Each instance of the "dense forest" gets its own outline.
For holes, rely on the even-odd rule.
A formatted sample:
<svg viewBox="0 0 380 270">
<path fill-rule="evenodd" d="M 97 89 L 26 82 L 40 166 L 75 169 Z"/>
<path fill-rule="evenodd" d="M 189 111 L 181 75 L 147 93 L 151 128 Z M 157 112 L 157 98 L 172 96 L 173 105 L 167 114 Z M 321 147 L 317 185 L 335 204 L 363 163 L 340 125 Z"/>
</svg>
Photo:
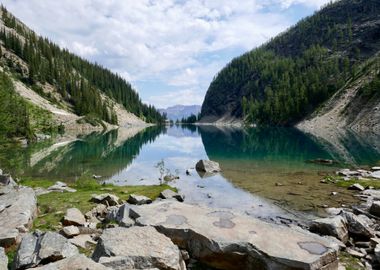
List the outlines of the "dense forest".
<svg viewBox="0 0 380 270">
<path fill-rule="evenodd" d="M 56 102 L 53 97 L 47 95 L 42 91 L 41 86 L 47 83 L 54 86 L 58 91 L 65 101 L 72 105 L 75 113 L 81 116 L 92 115 L 112 124 L 117 124 L 117 116 L 110 103 L 104 100 L 100 95 L 105 94 L 113 100 L 121 104 L 128 110 L 147 122 L 155 123 L 164 121 L 164 117 L 152 106 L 143 104 L 140 99 L 137 93 L 128 82 L 118 75 L 99 65 L 91 63 L 71 53 L 67 49 L 62 49 L 47 39 L 38 36 L 32 31 L 28 29 L 22 24 L 2 6 L 1 8 L 2 16 L 2 20 L 8 29 L 3 28 L 0 33 L 0 39 L 4 47 L 18 56 L 27 64 L 27 71 L 21 63 L 7 61 L 6 65 L 10 68 L 12 72 L 18 74 L 22 80 L 40 94 L 51 101 Z M 0 51 L 0 56 L 4 53 Z"/>
<path fill-rule="evenodd" d="M 292 125 L 314 111 L 325 101 L 356 76 L 359 65 L 377 53 L 380 48 L 380 31 L 378 25 L 378 14 L 380 14 L 380 2 L 373 0 L 341 0 L 327 5 L 323 9 L 312 16 L 304 19 L 295 26 L 260 47 L 249 52 L 235 59 L 219 72 L 210 85 L 202 109 L 202 121 L 213 121 L 224 116 L 236 118 L 242 118 L 249 123 L 276 125 Z"/>
</svg>

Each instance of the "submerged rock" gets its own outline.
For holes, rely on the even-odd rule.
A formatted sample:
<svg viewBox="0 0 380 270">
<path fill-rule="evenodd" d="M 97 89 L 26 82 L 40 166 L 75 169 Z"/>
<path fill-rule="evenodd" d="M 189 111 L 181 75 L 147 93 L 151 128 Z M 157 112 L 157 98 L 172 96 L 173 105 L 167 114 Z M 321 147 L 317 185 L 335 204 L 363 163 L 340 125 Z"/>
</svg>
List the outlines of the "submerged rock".
<svg viewBox="0 0 380 270">
<path fill-rule="evenodd" d="M 37 213 L 37 201 L 35 193 L 32 188 L 7 186 L 3 187 L 0 186 L 0 235 L 0 246 L 10 246 L 20 241 L 23 233 L 26 233 L 31 226 L 34 219 Z"/>
<path fill-rule="evenodd" d="M 130 207 L 130 216 L 136 219 L 136 224 L 142 226 L 152 226 L 167 236 L 182 249 L 189 251 L 191 257 L 218 269 L 226 269 L 230 270 L 239 269 L 307 269 L 311 270 L 318 269 L 335 269 L 338 263 L 337 256 L 337 245 L 331 241 L 319 236 L 300 229 L 298 230 L 287 227 L 267 223 L 251 217 L 234 213 L 229 210 L 214 209 L 186 204 L 173 201 L 163 201 L 148 205 Z"/>
<path fill-rule="evenodd" d="M 32 269 L 39 270 L 109 270 L 111 269 L 106 267 L 101 264 L 95 262 L 84 255 L 80 254 L 81 255 L 76 255 L 62 260 L 39 267 Z"/>
<path fill-rule="evenodd" d="M 149 227 L 115 228 L 105 230 L 101 236 L 92 257 L 96 261 L 104 265 L 113 269 L 145 269 L 154 268 L 170 270 L 182 270 L 186 269 L 179 249 L 169 238 L 164 235 L 159 233 L 154 227 Z"/>
<path fill-rule="evenodd" d="M 150 204 L 153 201 L 149 198 L 145 196 L 132 194 L 129 196 L 128 203 L 136 205 Z"/>
<path fill-rule="evenodd" d="M 83 226 L 86 222 L 84 215 L 83 215 L 79 209 L 75 208 L 70 208 L 66 210 L 66 213 L 63 219 L 63 224 L 66 226 L 74 225 L 75 226 Z"/>
<path fill-rule="evenodd" d="M 43 234 L 37 233 L 32 234 L 28 234 L 23 238 L 21 242 L 15 258 L 14 265 L 14 269 L 23 269 L 33 267 L 38 265 L 56 261 L 73 256 L 79 254 L 78 249 L 74 246 L 68 242 L 68 240 L 61 235 L 57 233 L 51 232 L 47 232 Z"/>
<path fill-rule="evenodd" d="M 335 237 L 344 243 L 348 242 L 348 231 L 346 221 L 342 216 L 337 216 L 330 218 L 326 218 L 314 220 L 310 226 L 310 231 L 313 232 L 323 235 L 327 235 Z"/>
<path fill-rule="evenodd" d="M 195 167 L 197 171 L 208 173 L 216 173 L 221 171 L 219 163 L 209 160 L 200 160 L 196 165 L 196 167 Z"/>
</svg>

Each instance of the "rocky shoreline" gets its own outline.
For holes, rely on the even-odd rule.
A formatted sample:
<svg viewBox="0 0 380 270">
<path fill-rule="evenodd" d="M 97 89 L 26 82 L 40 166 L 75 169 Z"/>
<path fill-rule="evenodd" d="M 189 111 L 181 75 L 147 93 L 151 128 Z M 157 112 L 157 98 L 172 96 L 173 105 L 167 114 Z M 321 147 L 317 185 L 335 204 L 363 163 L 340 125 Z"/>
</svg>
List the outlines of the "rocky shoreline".
<svg viewBox="0 0 380 270">
<path fill-rule="evenodd" d="M 327 208 L 328 217 L 314 220 L 306 229 L 291 224 L 287 226 L 270 223 L 239 213 L 230 209 L 217 209 L 188 204 L 181 195 L 169 189 L 162 191 L 156 200 L 137 194 L 131 194 L 125 202 L 112 193 L 97 194 L 86 198 L 95 205 L 90 211 L 83 213 L 77 208 L 67 208 L 57 231 L 40 231 L 32 227 L 33 221 L 37 214 L 37 197 L 50 192 L 65 192 L 69 196 L 78 191 L 59 181 L 48 189 L 23 187 L 17 184 L 11 177 L 0 172 L 0 248 L 0 270 L 7 269 L 8 259 L 5 253 L 12 247 L 17 250 L 10 269 L 171 269 L 175 270 L 192 269 L 345 269 L 338 255 L 343 252 L 356 260 L 357 268 L 349 269 L 378 269 L 380 265 L 380 191 L 369 189 L 358 192 L 363 204 L 349 208 Z M 205 171 L 220 171 L 216 163 L 203 161 L 196 166 Z M 347 173 L 354 176 L 352 171 L 343 170 L 337 174 Z M 200 263 L 206 268 L 199 268 Z"/>
</svg>

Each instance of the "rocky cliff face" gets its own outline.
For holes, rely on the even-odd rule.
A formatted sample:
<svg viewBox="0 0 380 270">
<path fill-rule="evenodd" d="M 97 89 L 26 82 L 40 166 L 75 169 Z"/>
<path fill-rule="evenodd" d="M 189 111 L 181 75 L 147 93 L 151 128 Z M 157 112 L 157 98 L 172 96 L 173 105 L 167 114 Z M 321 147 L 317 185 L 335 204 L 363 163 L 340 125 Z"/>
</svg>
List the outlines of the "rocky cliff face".
<svg viewBox="0 0 380 270">
<path fill-rule="evenodd" d="M 378 95 L 369 100 L 364 98 L 357 93 L 362 83 L 371 79 L 369 75 L 358 74 L 358 70 L 376 56 L 380 49 L 380 2 L 371 0 L 365 1 L 341 0 L 329 5 L 314 15 L 303 20 L 286 32 L 280 35 L 261 47 L 245 54 L 235 59 L 219 72 L 209 88 L 202 106 L 202 122 L 229 122 L 238 119 L 245 120 L 251 123 L 259 123 L 281 125 L 293 125 L 311 114 L 315 119 L 315 112 L 320 110 L 322 105 L 326 114 L 329 107 L 340 117 L 333 117 L 330 122 L 343 121 L 339 126 L 348 126 L 359 131 L 366 130 L 378 130 L 379 115 L 378 108 L 380 100 Z M 320 54 L 321 62 L 317 64 L 311 62 L 294 70 L 294 76 L 290 75 L 290 86 L 281 77 L 289 76 L 291 61 L 298 62 L 307 61 L 307 55 L 315 45 L 325 54 Z M 274 121 L 256 120 L 265 113 L 271 116 L 276 109 L 284 115 L 295 106 L 299 108 L 285 119 Z M 249 119 L 250 108 L 244 111 L 243 99 L 252 99 L 253 104 L 261 109 Z M 281 61 L 281 68 L 276 69 L 273 73 L 268 72 L 268 66 L 261 63 L 275 63 Z M 307 85 L 307 79 L 317 75 L 316 83 Z M 299 96 L 306 95 L 306 102 L 298 102 Z M 327 67 L 329 61 L 335 61 L 334 68 Z M 308 75 L 306 69 L 317 68 Z M 366 66 L 374 72 L 377 66 Z M 316 74 L 320 69 L 325 69 L 320 74 Z M 284 95 L 289 95 L 291 99 L 285 99 Z M 279 108 L 275 108 L 275 102 L 279 103 Z M 299 127 L 305 127 L 307 123 L 302 123 Z M 331 116 L 327 114 L 323 122 Z M 300 80 L 300 83 L 293 83 L 294 80 Z M 281 91 L 287 87 L 289 92 Z M 313 125 L 320 125 L 315 121 Z M 268 87 L 271 91 L 268 96 Z M 281 85 L 277 82 L 286 83 Z"/>
</svg>

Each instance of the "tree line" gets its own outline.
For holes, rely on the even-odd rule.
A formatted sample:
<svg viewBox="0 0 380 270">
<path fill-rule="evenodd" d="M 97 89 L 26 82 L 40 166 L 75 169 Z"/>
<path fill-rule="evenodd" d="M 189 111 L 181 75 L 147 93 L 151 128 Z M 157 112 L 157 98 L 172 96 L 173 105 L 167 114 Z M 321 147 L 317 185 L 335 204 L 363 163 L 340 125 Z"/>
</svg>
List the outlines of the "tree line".
<svg viewBox="0 0 380 270">
<path fill-rule="evenodd" d="M 11 51 L 21 58 L 28 66 L 28 71 L 25 75 L 21 66 L 14 63 L 8 63 L 14 72 L 21 74 L 23 81 L 31 86 L 42 94 L 39 84 L 48 83 L 56 87 L 63 99 L 72 105 L 76 113 L 81 116 L 90 114 L 112 124 L 117 124 L 117 116 L 111 104 L 105 101 L 102 95 L 106 95 L 118 103 L 122 104 L 126 109 L 146 121 L 153 123 L 163 122 L 165 119 L 153 106 L 149 105 L 143 104 L 139 96 L 129 83 L 119 75 L 113 73 L 109 70 L 96 63 L 92 63 L 61 48 L 46 38 L 39 37 L 33 31 L 29 31 L 24 27 L 2 6 L 2 19 L 6 27 L 16 30 L 14 32 L 3 29 L 0 33 L 0 38 L 5 48 Z M 52 97 L 48 96 L 46 97 L 52 99 Z"/>
</svg>

